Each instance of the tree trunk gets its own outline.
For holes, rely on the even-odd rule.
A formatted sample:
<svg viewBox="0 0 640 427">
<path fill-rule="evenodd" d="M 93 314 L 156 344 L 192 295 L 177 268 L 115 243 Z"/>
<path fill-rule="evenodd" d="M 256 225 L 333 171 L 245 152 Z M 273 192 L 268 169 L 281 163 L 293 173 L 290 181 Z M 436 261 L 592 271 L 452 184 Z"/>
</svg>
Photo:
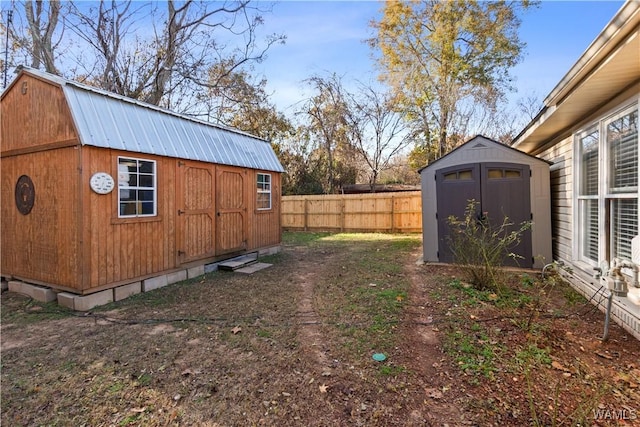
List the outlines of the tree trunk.
<svg viewBox="0 0 640 427">
<path fill-rule="evenodd" d="M 28 0 L 25 4 L 25 13 L 29 27 L 29 31 L 32 41 L 32 58 L 31 67 L 38 69 L 43 63 L 47 72 L 54 74 L 59 74 L 54 62 L 53 45 L 52 41 L 54 32 L 58 23 L 59 14 L 61 5 L 59 0 L 51 0 L 48 2 L 49 10 L 46 23 L 43 20 L 43 14 L 46 13 L 43 9 L 43 4 L 48 4 L 40 0 L 33 2 Z M 41 30 L 41 27 L 46 24 L 45 28 Z M 34 3 L 36 7 L 35 12 L 33 7 Z"/>
</svg>

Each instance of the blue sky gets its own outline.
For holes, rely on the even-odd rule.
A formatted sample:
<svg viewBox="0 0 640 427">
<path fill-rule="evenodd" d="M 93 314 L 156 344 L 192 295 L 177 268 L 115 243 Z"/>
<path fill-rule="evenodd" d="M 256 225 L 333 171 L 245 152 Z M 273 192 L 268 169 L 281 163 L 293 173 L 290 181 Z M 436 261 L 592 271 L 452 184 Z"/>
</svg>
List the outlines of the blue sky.
<svg viewBox="0 0 640 427">
<path fill-rule="evenodd" d="M 307 98 L 301 81 L 315 74 L 335 72 L 346 80 L 374 81 L 376 76 L 370 49 L 363 41 L 372 35 L 368 22 L 380 17 L 381 2 L 367 1 L 283 1 L 275 4 L 272 14 L 265 15 L 265 33 L 285 33 L 288 39 L 285 45 L 272 47 L 265 62 L 256 67 L 256 71 L 264 73 L 274 102 L 283 111 L 291 114 L 295 104 Z M 511 71 L 516 78 L 517 94 L 511 94 L 511 99 L 534 94 L 541 100 L 549 93 L 607 24 L 622 5 L 624 1 L 543 1 L 537 8 L 528 10 L 522 17 L 520 32 L 521 39 L 527 43 L 524 61 Z"/>
</svg>

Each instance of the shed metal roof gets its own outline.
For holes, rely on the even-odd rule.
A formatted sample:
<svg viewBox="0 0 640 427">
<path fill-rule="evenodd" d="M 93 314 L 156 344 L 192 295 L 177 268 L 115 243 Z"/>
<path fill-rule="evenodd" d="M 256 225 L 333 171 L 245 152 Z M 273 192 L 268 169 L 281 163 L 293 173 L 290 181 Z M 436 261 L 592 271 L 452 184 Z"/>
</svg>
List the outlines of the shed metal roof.
<svg viewBox="0 0 640 427">
<path fill-rule="evenodd" d="M 122 96 L 69 80 L 41 71 L 26 68 L 21 71 L 52 82 L 61 85 L 73 117 L 82 145 L 102 147 L 139 153 L 173 157 L 278 172 L 285 172 L 269 142 L 246 133 L 216 125 Z"/>
</svg>

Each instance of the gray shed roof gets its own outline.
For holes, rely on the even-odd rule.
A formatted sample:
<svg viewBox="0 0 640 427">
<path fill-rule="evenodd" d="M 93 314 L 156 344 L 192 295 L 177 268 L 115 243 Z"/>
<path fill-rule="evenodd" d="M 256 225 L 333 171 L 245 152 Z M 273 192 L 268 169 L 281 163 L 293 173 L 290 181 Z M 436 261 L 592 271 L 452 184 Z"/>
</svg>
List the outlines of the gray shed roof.
<svg viewBox="0 0 640 427">
<path fill-rule="evenodd" d="M 22 71 L 62 86 L 67 101 L 82 144 L 92 146 L 122 150 L 133 152 L 180 158 L 278 172 L 285 172 L 269 142 L 246 133 L 237 130 L 216 125 L 164 109 L 37 70 L 23 68 Z"/>
</svg>

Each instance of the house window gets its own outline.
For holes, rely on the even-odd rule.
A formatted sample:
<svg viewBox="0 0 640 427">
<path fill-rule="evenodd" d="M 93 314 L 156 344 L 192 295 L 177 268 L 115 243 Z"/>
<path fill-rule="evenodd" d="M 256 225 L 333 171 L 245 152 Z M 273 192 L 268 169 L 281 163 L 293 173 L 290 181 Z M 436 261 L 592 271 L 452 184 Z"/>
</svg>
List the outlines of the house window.
<svg viewBox="0 0 640 427">
<path fill-rule="evenodd" d="M 609 171 L 608 182 L 608 190 L 606 196 L 606 204 L 609 208 L 611 243 L 610 256 L 624 259 L 631 260 L 631 239 L 638 234 L 638 113 L 637 108 L 606 123 L 605 129 Z"/>
<path fill-rule="evenodd" d="M 271 209 L 271 175 L 267 174 L 257 173 L 257 210 L 267 210 Z"/>
<path fill-rule="evenodd" d="M 155 216 L 157 213 L 156 165 L 156 161 L 122 157 L 118 157 L 118 196 L 119 218 Z"/>
<path fill-rule="evenodd" d="M 613 116 L 602 120 L 576 137 L 578 177 L 577 195 L 579 259 L 594 265 L 603 259 L 609 260 L 616 258 L 631 260 L 631 239 L 638 234 L 638 110 L 636 105 Z"/>
</svg>

